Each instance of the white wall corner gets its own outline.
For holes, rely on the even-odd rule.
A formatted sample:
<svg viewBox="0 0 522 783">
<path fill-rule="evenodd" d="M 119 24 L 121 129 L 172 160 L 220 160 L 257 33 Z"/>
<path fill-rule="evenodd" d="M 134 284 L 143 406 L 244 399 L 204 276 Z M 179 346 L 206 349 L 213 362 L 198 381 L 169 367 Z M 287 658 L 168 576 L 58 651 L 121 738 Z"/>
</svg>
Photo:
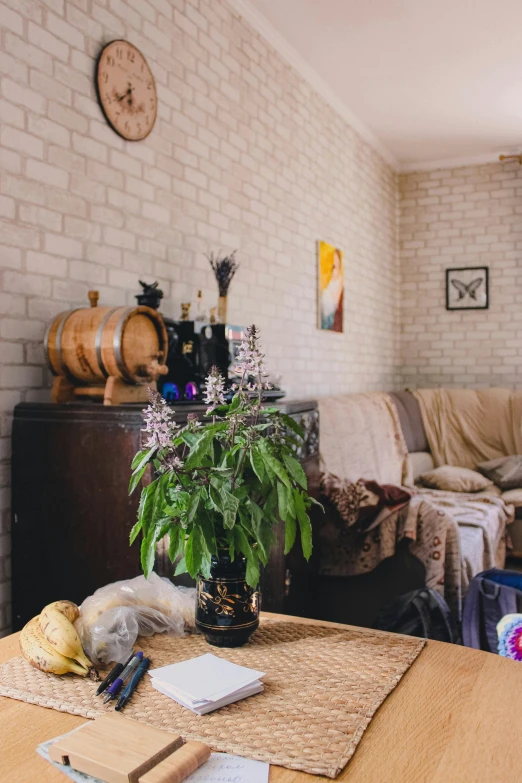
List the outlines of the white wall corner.
<svg viewBox="0 0 522 783">
<path fill-rule="evenodd" d="M 401 166 L 397 158 L 365 124 L 337 95 L 322 78 L 255 7 L 249 0 L 227 0 L 230 7 L 253 27 L 338 113 L 359 135 L 373 147 L 396 172 L 401 172 Z"/>
</svg>

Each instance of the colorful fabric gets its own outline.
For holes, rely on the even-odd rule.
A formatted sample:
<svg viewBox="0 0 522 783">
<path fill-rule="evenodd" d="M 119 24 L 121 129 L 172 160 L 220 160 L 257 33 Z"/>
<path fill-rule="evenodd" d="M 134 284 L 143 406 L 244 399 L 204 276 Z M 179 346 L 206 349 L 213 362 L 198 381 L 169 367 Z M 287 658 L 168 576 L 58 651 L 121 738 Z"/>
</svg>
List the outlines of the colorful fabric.
<svg viewBox="0 0 522 783">
<path fill-rule="evenodd" d="M 497 630 L 499 642 L 498 645 L 498 655 L 518 661 L 522 660 L 522 614 L 509 614 L 504 616 L 497 625 Z"/>
</svg>

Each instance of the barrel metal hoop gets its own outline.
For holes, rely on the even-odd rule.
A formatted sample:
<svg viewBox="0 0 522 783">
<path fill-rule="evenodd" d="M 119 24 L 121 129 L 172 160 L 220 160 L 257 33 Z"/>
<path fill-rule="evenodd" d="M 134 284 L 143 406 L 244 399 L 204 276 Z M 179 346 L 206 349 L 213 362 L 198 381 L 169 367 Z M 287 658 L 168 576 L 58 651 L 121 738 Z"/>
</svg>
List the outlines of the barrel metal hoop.
<svg viewBox="0 0 522 783">
<path fill-rule="evenodd" d="M 104 329 L 110 317 L 118 308 L 111 308 L 106 314 L 100 323 L 97 330 L 95 340 L 95 350 L 99 368 L 105 378 L 109 378 L 109 374 L 107 371 L 103 361 L 102 350 L 102 338 Z"/>
<path fill-rule="evenodd" d="M 66 323 L 71 316 L 81 308 L 78 308 L 64 313 L 64 317 L 59 324 L 56 335 L 56 350 L 58 357 L 59 355 L 62 368 L 62 373 L 74 383 L 78 383 L 76 379 L 62 360 L 61 343 L 64 328 Z"/>
<path fill-rule="evenodd" d="M 115 328 L 113 345 L 115 361 L 118 368 L 123 377 L 135 385 L 136 381 L 129 373 L 124 365 L 122 351 L 123 329 L 126 322 L 131 314 L 138 308 L 130 307 L 124 310 Z"/>
</svg>

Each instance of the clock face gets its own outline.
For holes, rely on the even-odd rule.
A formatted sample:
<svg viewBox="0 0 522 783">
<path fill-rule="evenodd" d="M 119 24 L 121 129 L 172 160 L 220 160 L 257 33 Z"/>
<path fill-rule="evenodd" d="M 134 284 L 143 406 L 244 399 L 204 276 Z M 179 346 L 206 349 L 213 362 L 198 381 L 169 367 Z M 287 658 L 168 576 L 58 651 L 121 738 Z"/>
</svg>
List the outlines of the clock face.
<svg viewBox="0 0 522 783">
<path fill-rule="evenodd" d="M 108 122 L 119 135 L 128 140 L 137 141 L 145 138 L 151 131 L 155 121 L 157 112 L 157 98 L 154 77 L 144 57 L 138 49 L 126 41 L 116 40 L 106 46 L 99 57 L 97 71 L 97 84 L 99 100 Z"/>
</svg>

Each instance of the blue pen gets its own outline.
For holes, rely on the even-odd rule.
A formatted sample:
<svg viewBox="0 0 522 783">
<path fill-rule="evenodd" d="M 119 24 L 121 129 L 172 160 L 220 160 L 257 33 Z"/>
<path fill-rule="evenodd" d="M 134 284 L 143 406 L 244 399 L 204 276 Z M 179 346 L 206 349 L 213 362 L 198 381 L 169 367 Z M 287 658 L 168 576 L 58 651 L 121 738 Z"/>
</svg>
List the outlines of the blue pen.
<svg viewBox="0 0 522 783">
<path fill-rule="evenodd" d="M 134 672 L 140 664 L 143 658 L 143 652 L 138 652 L 127 665 L 121 674 L 112 684 L 107 690 L 102 703 L 106 703 L 115 698 L 123 685 L 126 681 Z"/>
<path fill-rule="evenodd" d="M 116 711 L 121 711 L 127 703 L 136 689 L 139 683 L 149 667 L 151 662 L 149 658 L 145 657 L 142 661 L 139 667 L 119 698 L 116 707 L 115 706 Z"/>
</svg>

